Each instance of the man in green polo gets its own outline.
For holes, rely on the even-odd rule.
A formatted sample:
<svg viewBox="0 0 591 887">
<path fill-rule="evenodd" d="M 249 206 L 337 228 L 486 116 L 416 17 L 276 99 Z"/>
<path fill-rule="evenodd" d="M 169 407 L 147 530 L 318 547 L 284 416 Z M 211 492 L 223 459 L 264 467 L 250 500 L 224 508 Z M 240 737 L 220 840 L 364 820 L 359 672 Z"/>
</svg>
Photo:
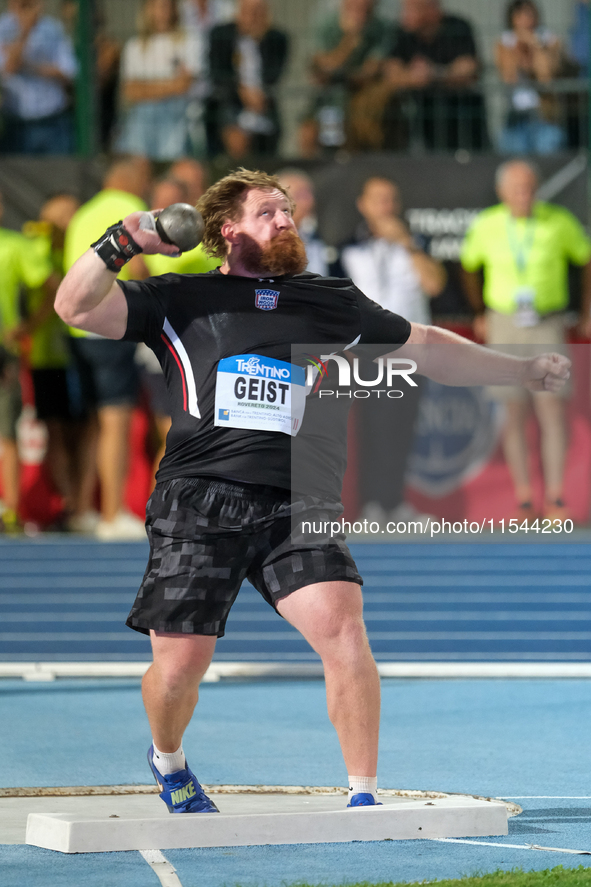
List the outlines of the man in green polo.
<svg viewBox="0 0 591 887">
<path fill-rule="evenodd" d="M 582 319 L 588 318 L 591 302 L 591 243 L 577 219 L 565 208 L 535 200 L 539 179 L 533 166 L 522 160 L 505 162 L 497 171 L 496 185 L 500 203 L 483 211 L 476 217 L 465 238 L 461 254 L 466 292 L 476 315 L 474 327 L 477 337 L 496 347 L 509 345 L 512 353 L 521 353 L 525 345 L 529 355 L 534 345 L 552 346 L 556 349 L 565 344 L 565 312 L 568 306 L 568 265 L 583 266 Z M 547 393 L 533 394 L 533 406 L 540 427 L 542 463 L 545 487 L 544 517 L 564 519 L 569 516 L 563 497 L 563 480 L 567 441 L 563 396 Z M 517 502 L 517 518 L 533 520 L 540 515 L 534 506 L 525 430 L 530 401 L 518 389 L 508 388 L 498 394 L 506 403 L 506 422 L 503 434 L 504 453 L 513 479 Z"/>
<path fill-rule="evenodd" d="M 102 540 L 139 539 L 145 538 L 144 522 L 124 508 L 124 486 L 128 465 L 129 435 L 132 411 L 137 398 L 139 380 L 134 359 L 135 343 L 109 340 L 71 328 L 70 346 L 80 388 L 82 415 L 86 420 L 81 449 L 82 464 L 79 488 L 76 492 L 76 510 L 70 521 L 70 528 L 78 532 L 92 533 Z M 148 191 L 151 173 L 149 161 L 141 157 L 129 157 L 114 162 L 106 172 L 102 190 L 76 211 L 67 229 L 64 248 L 64 265 L 66 272 L 106 228 L 133 212 L 147 209 L 144 197 Z M 138 255 L 121 270 L 123 280 L 149 277 L 143 256 Z M 97 473 L 102 496 L 100 515 L 93 511 L 94 491 Z"/>
</svg>

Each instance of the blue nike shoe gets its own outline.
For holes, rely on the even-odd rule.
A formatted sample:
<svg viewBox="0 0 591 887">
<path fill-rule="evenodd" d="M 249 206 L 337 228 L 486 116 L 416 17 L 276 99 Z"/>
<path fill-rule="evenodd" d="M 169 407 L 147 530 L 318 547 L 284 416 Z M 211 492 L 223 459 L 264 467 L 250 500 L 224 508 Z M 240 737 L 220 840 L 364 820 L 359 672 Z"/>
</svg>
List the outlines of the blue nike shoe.
<svg viewBox="0 0 591 887">
<path fill-rule="evenodd" d="M 150 746 L 147 757 L 149 765 L 158 785 L 161 790 L 160 797 L 167 805 L 169 812 L 173 813 L 220 812 L 214 802 L 206 795 L 197 779 L 188 767 L 168 775 L 160 774 L 153 761 L 153 746 Z"/>
<path fill-rule="evenodd" d="M 349 808 L 354 807 L 381 806 L 382 803 L 376 801 L 371 793 L 363 793 L 357 793 L 352 796 L 350 801 L 347 806 Z"/>
</svg>

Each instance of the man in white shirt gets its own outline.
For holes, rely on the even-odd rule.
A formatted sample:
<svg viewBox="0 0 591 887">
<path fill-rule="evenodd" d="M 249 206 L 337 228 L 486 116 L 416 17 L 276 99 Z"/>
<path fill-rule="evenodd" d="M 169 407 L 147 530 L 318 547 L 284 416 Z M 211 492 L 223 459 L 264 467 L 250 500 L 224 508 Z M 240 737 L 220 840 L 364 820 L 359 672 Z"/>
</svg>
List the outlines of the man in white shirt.
<svg viewBox="0 0 591 887">
<path fill-rule="evenodd" d="M 375 176 L 366 180 L 356 205 L 363 218 L 356 241 L 341 251 L 341 265 L 344 272 L 365 293 L 383 307 L 416 323 L 429 324 L 431 320 L 429 300 L 442 292 L 446 282 L 446 273 L 441 263 L 430 257 L 413 238 L 402 216 L 402 204 L 398 186 L 390 179 Z M 410 505 L 404 502 L 404 481 L 406 466 L 412 447 L 421 389 L 420 385 L 396 401 L 368 400 L 362 403 L 363 416 L 358 423 L 359 430 L 361 489 L 364 506 L 363 517 L 378 522 L 414 519 L 417 515 Z"/>
<path fill-rule="evenodd" d="M 207 120 L 209 151 L 212 157 L 225 152 L 233 163 L 240 160 L 248 153 L 275 156 L 280 132 L 280 120 L 276 94 L 276 87 L 284 71 L 288 56 L 289 42 L 288 35 L 273 26 L 268 0 L 239 0 L 234 21 L 214 27 L 211 31 L 209 60 L 212 85 L 212 95 L 208 103 Z"/>
<path fill-rule="evenodd" d="M 357 202 L 357 207 L 364 221 L 358 232 L 357 242 L 343 249 L 341 259 L 344 270 L 362 290 L 383 307 L 409 318 L 411 322 L 430 323 L 429 299 L 439 294 L 445 286 L 446 276 L 443 266 L 426 254 L 415 241 L 401 216 L 402 206 L 398 186 L 387 178 L 373 177 L 366 181 Z"/>
</svg>

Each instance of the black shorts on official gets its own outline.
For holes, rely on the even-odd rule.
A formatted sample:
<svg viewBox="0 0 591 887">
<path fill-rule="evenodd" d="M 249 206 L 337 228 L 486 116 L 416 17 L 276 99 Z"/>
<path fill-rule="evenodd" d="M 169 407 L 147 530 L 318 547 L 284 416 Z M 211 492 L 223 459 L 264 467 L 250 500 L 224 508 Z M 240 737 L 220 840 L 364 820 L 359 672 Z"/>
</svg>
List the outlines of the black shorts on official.
<svg viewBox="0 0 591 887">
<path fill-rule="evenodd" d="M 147 635 L 151 630 L 223 637 L 229 612 L 244 579 L 248 579 L 271 606 L 297 589 L 320 582 L 341 581 L 363 584 L 355 563 L 342 537 L 298 545 L 291 540 L 293 504 L 287 491 L 267 486 L 239 484 L 210 478 L 179 478 L 158 483 L 148 503 L 146 526 L 151 548 L 149 562 L 139 591 L 127 621 L 128 626 Z M 327 503 L 307 497 L 304 503 L 297 503 L 298 518 L 314 521 L 336 520 L 342 509 L 339 503 Z"/>
<path fill-rule="evenodd" d="M 33 368 L 31 374 L 33 383 L 36 414 L 38 419 L 43 421 L 52 419 L 67 420 L 72 417 L 68 380 L 68 370 L 61 368 Z"/>
<path fill-rule="evenodd" d="M 108 406 L 134 405 L 137 400 L 139 388 L 139 375 L 135 360 L 136 344 L 124 341 L 70 336 L 70 347 L 74 368 L 76 372 L 78 391 L 73 397 L 76 417 L 83 417 L 92 409 Z"/>
</svg>

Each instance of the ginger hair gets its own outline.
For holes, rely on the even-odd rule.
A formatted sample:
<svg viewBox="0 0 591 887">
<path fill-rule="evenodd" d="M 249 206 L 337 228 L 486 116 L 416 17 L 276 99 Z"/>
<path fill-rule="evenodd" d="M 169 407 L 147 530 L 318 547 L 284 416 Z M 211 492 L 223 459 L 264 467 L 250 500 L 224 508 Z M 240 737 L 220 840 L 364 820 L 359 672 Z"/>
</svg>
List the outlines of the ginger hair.
<svg viewBox="0 0 591 887">
<path fill-rule="evenodd" d="M 295 205 L 289 193 L 276 176 L 260 171 L 256 171 L 240 168 L 221 179 L 207 190 L 197 203 L 197 209 L 202 214 L 204 222 L 203 248 L 211 257 L 224 258 L 228 250 L 228 245 L 221 232 L 221 228 L 226 220 L 238 221 L 241 217 L 243 204 L 248 192 L 253 189 L 281 191 L 288 199 L 292 212 Z"/>
</svg>

